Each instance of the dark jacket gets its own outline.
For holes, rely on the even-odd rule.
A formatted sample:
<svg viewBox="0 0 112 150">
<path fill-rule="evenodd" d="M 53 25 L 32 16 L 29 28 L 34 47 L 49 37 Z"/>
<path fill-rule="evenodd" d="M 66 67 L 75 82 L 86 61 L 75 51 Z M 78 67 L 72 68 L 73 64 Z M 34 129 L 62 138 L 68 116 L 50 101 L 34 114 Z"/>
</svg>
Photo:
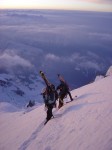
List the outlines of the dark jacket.
<svg viewBox="0 0 112 150">
<path fill-rule="evenodd" d="M 57 94 L 55 90 L 56 89 L 51 89 L 51 87 L 47 87 L 45 93 L 43 93 L 43 96 L 44 102 L 46 106 L 53 105 L 56 103 L 57 98 Z"/>
<path fill-rule="evenodd" d="M 68 85 L 66 83 L 62 82 L 61 82 L 59 86 L 58 85 L 57 90 L 60 90 L 59 95 L 64 94 L 66 95 L 68 93 L 69 89 Z"/>
</svg>

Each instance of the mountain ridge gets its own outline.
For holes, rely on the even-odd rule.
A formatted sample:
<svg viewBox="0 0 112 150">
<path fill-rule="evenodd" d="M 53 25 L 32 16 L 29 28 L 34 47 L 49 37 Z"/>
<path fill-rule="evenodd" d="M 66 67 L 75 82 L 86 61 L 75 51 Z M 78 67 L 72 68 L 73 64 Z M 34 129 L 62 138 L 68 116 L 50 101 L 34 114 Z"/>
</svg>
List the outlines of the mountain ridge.
<svg viewBox="0 0 112 150">
<path fill-rule="evenodd" d="M 40 93 L 41 90 L 44 86 L 40 77 L 35 75 L 30 75 L 32 76 L 27 77 L 23 75 L 15 76 L 16 75 L 6 74 L 0 74 L 0 92 L 1 94 L 0 101 L 3 101 L 8 102 L 14 104 L 14 105 L 19 107 L 23 107 L 27 104 L 29 100 L 33 100 L 37 101 L 38 98 L 38 102 L 42 103 L 42 99 Z"/>
</svg>

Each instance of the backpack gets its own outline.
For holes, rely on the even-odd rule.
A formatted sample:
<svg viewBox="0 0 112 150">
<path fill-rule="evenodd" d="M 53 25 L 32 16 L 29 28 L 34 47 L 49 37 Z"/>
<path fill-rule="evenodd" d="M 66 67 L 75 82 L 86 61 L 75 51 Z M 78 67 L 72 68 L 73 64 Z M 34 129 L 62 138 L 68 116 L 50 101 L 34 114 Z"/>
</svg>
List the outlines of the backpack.
<svg viewBox="0 0 112 150">
<path fill-rule="evenodd" d="M 68 91 L 68 87 L 65 83 L 61 83 L 57 88 L 57 90 L 61 90 L 60 91 L 59 95 L 64 94 L 66 95 Z"/>
<path fill-rule="evenodd" d="M 58 94 L 56 90 L 52 90 L 51 88 L 47 87 L 44 93 L 42 93 L 45 105 L 47 106 L 50 105 L 55 105 L 56 103 L 57 98 L 58 100 Z"/>
</svg>

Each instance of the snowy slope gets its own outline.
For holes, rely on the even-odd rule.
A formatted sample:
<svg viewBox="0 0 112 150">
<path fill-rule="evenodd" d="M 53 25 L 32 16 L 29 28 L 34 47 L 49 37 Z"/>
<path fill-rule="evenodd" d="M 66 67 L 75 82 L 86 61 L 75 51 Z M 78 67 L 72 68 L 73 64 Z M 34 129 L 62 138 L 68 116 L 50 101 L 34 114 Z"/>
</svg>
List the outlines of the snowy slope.
<svg viewBox="0 0 112 150">
<path fill-rule="evenodd" d="M 45 120 L 46 114 L 44 110 L 44 105 L 39 106 L 35 106 L 31 112 L 30 110 L 24 114 L 24 110 L 20 111 L 16 110 L 12 112 L 6 111 L 8 112 L 0 111 L 0 150 L 9 150 L 9 148 L 12 150 L 112 150 L 112 76 L 107 77 L 102 79 L 95 82 L 72 91 L 73 97 L 78 96 L 78 98 L 72 102 L 65 105 L 59 110 L 54 109 L 54 115 L 56 118 L 49 121 L 45 126 L 43 125 Z M 65 101 L 69 100 L 68 97 Z M 0 106 L 1 109 L 1 103 Z"/>
<path fill-rule="evenodd" d="M 110 66 L 106 74 L 106 76 L 112 76 L 112 66 Z"/>
<path fill-rule="evenodd" d="M 99 76 L 96 76 L 95 81 L 97 81 L 105 77 L 101 75 L 97 75 Z"/>
</svg>

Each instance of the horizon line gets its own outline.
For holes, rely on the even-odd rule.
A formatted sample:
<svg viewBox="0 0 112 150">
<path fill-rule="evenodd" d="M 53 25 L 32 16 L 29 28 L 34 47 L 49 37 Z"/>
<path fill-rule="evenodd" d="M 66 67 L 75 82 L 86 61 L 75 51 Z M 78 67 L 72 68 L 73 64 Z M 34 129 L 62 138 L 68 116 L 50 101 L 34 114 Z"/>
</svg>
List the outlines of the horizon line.
<svg viewBox="0 0 112 150">
<path fill-rule="evenodd" d="M 80 11 L 85 12 L 83 11 L 88 12 L 92 12 L 105 13 L 112 13 L 112 11 L 106 11 L 98 10 L 100 11 L 96 10 L 87 10 L 83 9 L 85 10 L 79 9 L 64 9 L 56 8 L 58 9 L 54 8 L 56 9 L 50 8 L 0 8 L 0 10 L 49 10 L 62 11 Z"/>
</svg>

